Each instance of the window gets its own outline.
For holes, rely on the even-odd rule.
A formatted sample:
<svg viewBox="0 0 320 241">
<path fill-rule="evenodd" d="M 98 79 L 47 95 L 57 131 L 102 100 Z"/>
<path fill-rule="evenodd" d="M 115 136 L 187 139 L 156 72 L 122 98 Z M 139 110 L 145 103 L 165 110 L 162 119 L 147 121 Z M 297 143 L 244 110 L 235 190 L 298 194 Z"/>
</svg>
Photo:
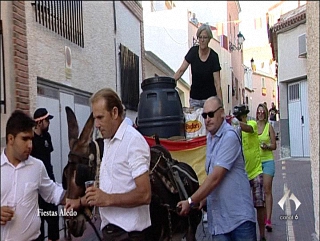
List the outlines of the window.
<svg viewBox="0 0 320 241">
<path fill-rule="evenodd" d="M 236 94 L 236 86 L 234 77 L 234 73 L 232 71 L 232 96 L 235 96 Z"/>
<path fill-rule="evenodd" d="M 299 101 L 300 99 L 300 86 L 298 82 L 297 84 L 295 84 L 289 85 L 289 101 L 291 102 L 295 101 Z"/>
<path fill-rule="evenodd" d="M 261 77 L 261 84 L 262 88 L 266 88 L 265 82 L 265 78 L 263 77 Z"/>
<path fill-rule="evenodd" d="M 0 97 L 1 95 L 0 102 L 0 113 L 6 113 L 6 91 L 4 67 L 4 52 L 3 41 L 2 24 L 2 20 L 0 20 L 0 79 L 1 77 L 0 86 Z"/>
<path fill-rule="evenodd" d="M 236 100 L 238 100 L 240 92 L 240 87 L 238 90 L 238 83 L 239 85 L 238 80 L 239 79 L 235 78 L 235 88 Z"/>
<path fill-rule="evenodd" d="M 84 48 L 83 24 L 82 1 L 34 1 L 31 3 L 35 8 L 35 18 L 38 23 L 53 31 L 74 43 Z"/>
</svg>

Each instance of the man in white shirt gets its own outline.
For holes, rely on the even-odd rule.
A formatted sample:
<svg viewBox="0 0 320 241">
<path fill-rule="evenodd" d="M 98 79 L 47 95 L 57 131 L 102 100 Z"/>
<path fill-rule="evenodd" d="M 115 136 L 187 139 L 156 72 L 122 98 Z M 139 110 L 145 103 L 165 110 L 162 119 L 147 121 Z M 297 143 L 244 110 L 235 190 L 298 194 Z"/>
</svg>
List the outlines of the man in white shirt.
<svg viewBox="0 0 320 241">
<path fill-rule="evenodd" d="M 104 240 L 120 241 L 124 240 L 137 241 L 145 241 L 145 229 L 151 225 L 149 206 L 151 199 L 151 186 L 149 177 L 150 155 L 150 149 L 145 139 L 135 128 L 131 126 L 124 120 L 122 103 L 117 94 L 112 89 L 106 88 L 100 90 L 91 97 L 92 110 L 95 121 L 95 125 L 99 130 L 104 139 L 104 150 L 100 168 L 99 187 L 90 187 L 86 189 L 86 195 L 82 197 L 80 201 L 75 199 L 71 200 L 67 199 L 66 207 L 68 211 L 71 208 L 77 209 L 81 205 L 99 206 L 101 221 L 101 227 Z"/>
<path fill-rule="evenodd" d="M 12 113 L 7 123 L 6 130 L 6 146 L 1 155 L 1 240 L 12 241 L 23 241 L 38 240 L 40 233 L 40 219 L 38 203 L 38 193 L 46 201 L 57 205 L 64 201 L 64 191 L 61 185 L 54 182 L 49 178 L 43 162 L 30 156 L 32 148 L 33 128 L 35 124 L 34 120 L 28 115 L 21 111 L 17 110 Z M 59 215 L 59 213 L 50 213 L 47 215 Z"/>
</svg>

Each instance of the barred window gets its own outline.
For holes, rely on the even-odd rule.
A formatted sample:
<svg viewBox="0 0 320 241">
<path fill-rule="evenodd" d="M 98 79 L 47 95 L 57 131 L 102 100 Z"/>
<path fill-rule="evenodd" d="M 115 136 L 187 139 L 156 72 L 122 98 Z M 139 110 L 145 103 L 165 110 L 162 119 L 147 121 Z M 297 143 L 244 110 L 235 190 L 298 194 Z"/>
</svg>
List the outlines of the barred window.
<svg viewBox="0 0 320 241">
<path fill-rule="evenodd" d="M 295 84 L 289 85 L 289 102 L 299 101 L 300 99 L 300 84 L 299 83 Z"/>
<path fill-rule="evenodd" d="M 83 23 L 82 1 L 34 1 L 31 3 L 35 9 L 35 18 L 38 23 L 53 31 L 74 43 L 84 48 Z"/>
</svg>

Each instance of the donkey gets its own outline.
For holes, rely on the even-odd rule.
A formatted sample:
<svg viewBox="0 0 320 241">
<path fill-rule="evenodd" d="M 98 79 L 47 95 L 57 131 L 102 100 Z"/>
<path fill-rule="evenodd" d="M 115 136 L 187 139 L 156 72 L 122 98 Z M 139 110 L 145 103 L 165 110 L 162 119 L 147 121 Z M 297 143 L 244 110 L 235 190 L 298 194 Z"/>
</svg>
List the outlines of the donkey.
<svg viewBox="0 0 320 241">
<path fill-rule="evenodd" d="M 152 191 L 152 198 L 150 206 L 150 212 L 152 225 L 147 230 L 147 239 L 153 241 L 172 240 L 173 234 L 180 232 L 186 232 L 186 241 L 195 241 L 195 235 L 197 227 L 201 220 L 202 213 L 201 210 L 191 210 L 190 215 L 186 217 L 179 216 L 176 207 L 177 203 L 187 195 L 192 195 L 199 187 L 197 176 L 192 168 L 186 164 L 172 159 L 170 154 L 158 141 L 156 145 L 150 148 L 151 155 L 150 172 L 150 179 Z M 68 157 L 68 162 L 63 171 L 63 187 L 67 190 L 66 197 L 73 199 L 83 196 L 85 192 L 84 182 L 88 180 L 92 180 L 96 179 L 97 169 L 99 170 L 99 161 L 101 160 L 103 151 L 103 138 L 98 138 L 93 140 L 94 121 L 92 112 L 89 117 L 80 135 L 76 117 L 72 109 L 66 107 L 67 120 L 68 124 L 68 134 L 70 150 Z M 82 236 L 86 227 L 85 225 L 87 220 L 92 225 L 99 239 L 101 240 L 99 233 L 95 228 L 90 219 L 91 211 L 88 207 L 78 211 L 76 216 L 66 220 L 69 233 L 76 237 Z M 176 183 L 176 178 L 172 173 L 179 174 L 180 185 Z M 181 184 L 185 187 L 181 192 Z"/>
<path fill-rule="evenodd" d="M 103 139 L 99 138 L 95 140 L 92 139 L 94 121 L 92 113 L 89 117 L 79 137 L 79 126 L 75 115 L 71 108 L 67 106 L 65 109 L 66 111 L 68 127 L 68 135 L 70 151 L 68 157 L 68 164 L 64 167 L 62 181 L 63 187 L 66 191 L 66 197 L 72 199 L 77 199 L 85 194 L 85 181 L 94 180 L 95 178 L 98 162 L 102 157 Z M 86 207 L 78 211 L 76 217 L 68 217 L 66 220 L 69 235 L 70 233 L 75 237 L 81 237 L 86 229 L 86 221 L 88 221 L 93 228 L 99 240 L 102 240 L 95 226 L 91 221 L 92 209 Z"/>
</svg>

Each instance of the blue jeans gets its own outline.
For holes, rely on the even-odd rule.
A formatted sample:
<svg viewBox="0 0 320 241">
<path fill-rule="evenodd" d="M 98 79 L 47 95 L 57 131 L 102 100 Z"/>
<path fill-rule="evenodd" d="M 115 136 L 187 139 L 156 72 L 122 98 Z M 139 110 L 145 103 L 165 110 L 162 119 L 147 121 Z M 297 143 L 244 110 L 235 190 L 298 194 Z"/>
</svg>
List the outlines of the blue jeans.
<svg viewBox="0 0 320 241">
<path fill-rule="evenodd" d="M 255 241 L 257 240 L 256 231 L 256 224 L 255 222 L 247 221 L 237 227 L 237 228 L 230 232 L 225 234 L 216 235 L 212 235 L 212 241 Z"/>
</svg>

